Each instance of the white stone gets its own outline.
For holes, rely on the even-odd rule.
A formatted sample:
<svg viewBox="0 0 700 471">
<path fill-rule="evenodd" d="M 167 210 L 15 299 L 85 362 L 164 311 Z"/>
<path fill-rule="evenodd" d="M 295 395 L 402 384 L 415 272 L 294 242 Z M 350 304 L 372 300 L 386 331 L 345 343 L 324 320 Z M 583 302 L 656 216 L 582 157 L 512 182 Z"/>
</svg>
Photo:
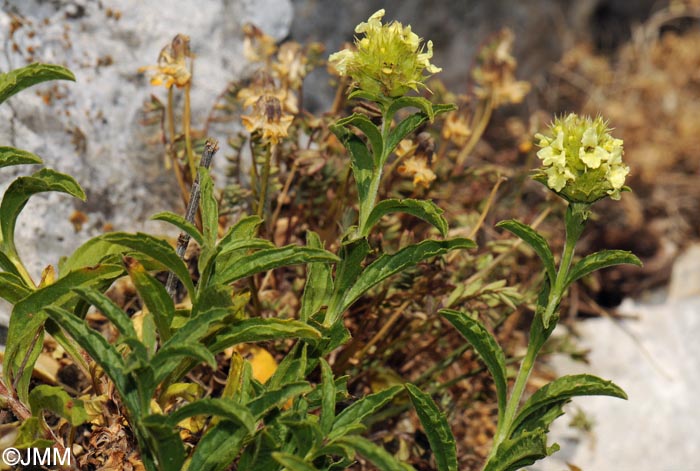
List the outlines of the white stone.
<svg viewBox="0 0 700 471">
<path fill-rule="evenodd" d="M 66 195 L 39 195 L 32 198 L 19 219 L 16 237 L 18 248 L 32 276 L 37 277 L 46 265 L 57 263 L 59 257 L 69 254 L 89 237 L 100 233 L 100 222 L 110 222 L 116 230 L 157 230 L 176 235 L 169 226 L 144 222 L 150 215 L 163 210 L 181 211 L 174 176 L 163 168 L 162 148 L 147 145 L 146 140 L 154 135 L 139 125 L 139 113 L 144 102 L 153 92 L 165 103 L 168 94 L 163 87 L 153 88 L 145 75 L 137 73 L 138 67 L 155 64 L 160 51 L 178 33 L 190 35 L 192 51 L 196 54 L 192 96 L 193 128 L 199 127 L 217 97 L 230 81 L 241 78 L 250 68 L 242 54 L 242 25 L 250 21 L 279 40 L 288 34 L 292 18 L 291 0 L 178 0 L 159 2 L 132 0 L 92 2 L 46 2 L 38 0 L 16 0 L 0 13 L 0 23 L 5 51 L 0 51 L 0 70 L 5 71 L 26 65 L 25 59 L 12 51 L 11 41 L 6 41 L 13 9 L 32 23 L 16 32 L 15 38 L 21 50 L 35 46 L 34 61 L 65 65 L 76 74 L 76 82 L 53 82 L 32 87 L 0 105 L 0 145 L 10 145 L 33 152 L 43 158 L 47 166 L 75 177 L 88 193 L 88 228 L 76 235 L 68 219 L 76 203 Z M 14 175 L 32 173 L 27 166 L 0 170 L 0 193 L 4 191 Z M 36 93 L 54 86 L 67 95 L 47 106 Z M 76 151 L 70 131 L 77 128 L 86 136 L 85 152 Z M 224 153 L 228 130 L 220 129 L 211 136 L 221 140 Z M 121 11 L 121 17 L 118 21 L 105 15 L 107 7 Z M 113 65 L 96 67 L 97 60 L 108 56 L 112 57 Z M 0 324 L 7 324 L 7 309 L 0 307 Z M 73 20 L 65 16 L 79 14 L 82 8 L 85 14 Z M 32 39 L 25 33 L 31 28 L 37 32 Z"/>
</svg>

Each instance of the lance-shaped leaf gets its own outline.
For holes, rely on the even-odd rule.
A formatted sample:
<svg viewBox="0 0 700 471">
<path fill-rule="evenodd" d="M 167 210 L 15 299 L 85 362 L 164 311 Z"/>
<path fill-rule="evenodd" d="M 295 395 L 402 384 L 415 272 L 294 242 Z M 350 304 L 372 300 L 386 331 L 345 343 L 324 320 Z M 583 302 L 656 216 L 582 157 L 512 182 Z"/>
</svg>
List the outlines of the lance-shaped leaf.
<svg viewBox="0 0 700 471">
<path fill-rule="evenodd" d="M 202 217 L 202 222 L 204 239 L 207 246 L 213 248 L 215 244 L 218 233 L 218 203 L 215 197 L 213 182 L 207 168 L 203 167 L 199 167 L 199 178 L 201 191 L 200 204 L 200 210 Z"/>
<path fill-rule="evenodd" d="M 616 397 L 627 400 L 627 396 L 621 388 L 610 381 L 607 381 L 592 375 L 583 374 L 560 377 L 541 388 L 532 395 L 523 405 L 511 426 L 511 430 L 515 430 L 520 424 L 529 418 L 532 414 L 548 405 L 565 401 L 577 396 L 584 396 L 599 395 Z"/>
<path fill-rule="evenodd" d="M 33 415 L 38 416 L 42 410 L 48 410 L 65 419 L 73 426 L 77 426 L 86 422 L 89 418 L 82 400 L 73 398 L 61 387 L 45 385 L 39 385 L 33 389 L 29 395 L 29 404 Z"/>
<path fill-rule="evenodd" d="M 24 67 L 0 74 L 0 103 L 2 103 L 10 97 L 24 89 L 40 83 L 52 80 L 66 80 L 75 81 L 75 77 L 71 71 L 64 67 L 56 65 L 39 63 L 35 63 Z"/>
<path fill-rule="evenodd" d="M 421 112 L 431 121 L 433 120 L 435 115 L 433 110 L 433 106 L 430 101 L 422 97 L 417 97 L 405 96 L 393 100 L 387 109 L 386 115 L 387 119 L 392 120 L 397 111 L 404 108 L 409 107 L 417 108 Z"/>
<path fill-rule="evenodd" d="M 231 227 L 222 238 L 219 243 L 219 246 L 223 248 L 230 242 L 242 239 L 246 239 L 254 237 L 256 228 L 262 223 L 262 219 L 257 216 L 247 216 L 242 218 Z"/>
<path fill-rule="evenodd" d="M 14 241 L 14 235 L 17 218 L 31 196 L 38 193 L 52 191 L 65 193 L 85 201 L 85 194 L 81 187 L 72 177 L 55 171 L 51 169 L 42 169 L 30 176 L 20 177 L 13 181 L 6 191 L 0 204 L 0 223 L 2 227 L 2 241 L 8 255 L 16 253 Z"/>
<path fill-rule="evenodd" d="M 4 272 L 0 274 L 0 298 L 4 299 L 12 304 L 15 304 L 30 294 L 32 290 L 26 286 L 23 280 L 15 274 Z"/>
<path fill-rule="evenodd" d="M 264 318 L 252 318 L 239 321 L 235 326 L 223 333 L 217 334 L 214 338 L 209 347 L 214 353 L 218 353 L 223 350 L 237 344 L 252 342 L 258 342 L 270 340 L 278 340 L 290 338 L 301 338 L 309 340 L 317 340 L 321 338 L 320 332 L 307 324 L 296 320 L 288 319 Z"/>
<path fill-rule="evenodd" d="M 0 252 L 0 269 L 17 277 L 21 279 L 22 281 L 22 284 L 28 288 L 34 288 L 27 282 L 22 279 L 22 275 L 16 265 L 1 249 Z M 1 245 L 2 238 L 0 234 L 0 247 Z"/>
<path fill-rule="evenodd" d="M 196 226 L 188 221 L 184 217 L 169 211 L 164 211 L 151 216 L 150 220 L 155 220 L 167 222 L 175 226 L 188 235 L 193 239 L 201 246 L 203 245 L 203 236 Z"/>
<path fill-rule="evenodd" d="M 287 453 L 277 452 L 273 452 L 272 457 L 279 463 L 284 466 L 286 470 L 291 471 L 318 471 L 318 469 L 311 463 L 295 455 Z"/>
<path fill-rule="evenodd" d="M 243 406 L 231 399 L 209 398 L 205 398 L 186 404 L 178 409 L 169 413 L 167 416 L 159 415 L 152 415 L 145 418 L 145 423 L 164 423 L 173 428 L 181 421 L 194 416 L 216 416 L 236 423 L 242 426 L 249 432 L 253 431 L 255 426 L 255 420 L 248 408 Z"/>
<path fill-rule="evenodd" d="M 137 388 L 132 379 L 124 374 L 126 367 L 124 360 L 114 347 L 98 332 L 90 328 L 84 320 L 78 318 L 68 311 L 57 307 L 51 306 L 45 309 L 48 316 L 52 319 L 71 335 L 78 343 L 105 372 L 113 382 L 122 399 L 133 414 L 139 415 L 141 411 L 140 402 L 137 395 Z"/>
<path fill-rule="evenodd" d="M 147 273 L 143 266 L 135 259 L 126 257 L 125 260 L 125 265 L 129 275 L 140 297 L 150 313 L 152 314 L 159 334 L 163 341 L 167 341 L 171 336 L 171 330 L 170 325 L 175 315 L 175 308 L 173 300 L 167 292 L 163 284 Z"/>
<path fill-rule="evenodd" d="M 261 250 L 253 254 L 240 257 L 235 264 L 229 264 L 221 267 L 217 265 L 214 276 L 214 284 L 228 284 L 243 278 L 259 273 L 285 266 L 316 262 L 335 262 L 339 260 L 334 254 L 325 250 L 315 248 L 290 245 L 285 247 Z"/>
<path fill-rule="evenodd" d="M 432 257 L 439 256 L 456 249 L 468 249 L 476 246 L 473 241 L 461 237 L 443 241 L 427 240 L 404 248 L 393 254 L 385 254 L 366 267 L 349 290 L 343 296 L 339 311 L 344 312 L 353 303 L 370 289 L 389 277 Z"/>
<path fill-rule="evenodd" d="M 261 419 L 265 414 L 275 407 L 280 408 L 284 406 L 289 400 L 295 397 L 308 392 L 312 389 L 308 382 L 303 381 L 299 381 L 283 385 L 278 388 L 267 391 L 260 396 L 254 399 L 247 404 L 246 408 L 253 416 L 257 420 Z"/>
<path fill-rule="evenodd" d="M 141 450 L 143 454 L 154 455 L 149 457 L 149 459 L 156 458 L 158 471 L 181 471 L 185 460 L 185 449 L 178 433 L 166 423 L 160 422 L 153 420 L 148 422 L 149 416 L 143 422 L 149 436 L 148 444 L 149 450 Z M 155 469 L 156 465 L 151 467 Z"/>
<path fill-rule="evenodd" d="M 138 338 L 132 322 L 128 315 L 120 307 L 104 294 L 92 288 L 74 288 L 74 291 L 83 299 L 95 307 L 115 326 L 122 336 L 127 337 Z"/>
<path fill-rule="evenodd" d="M 8 166 L 27 164 L 41 164 L 42 162 L 41 158 L 30 152 L 6 146 L 0 146 L 0 168 Z"/>
<path fill-rule="evenodd" d="M 389 453 L 383 448 L 360 436 L 346 436 L 335 440 L 335 443 L 345 445 L 353 449 L 377 467 L 381 471 L 415 471 L 415 468 L 408 464 L 400 461 Z"/>
<path fill-rule="evenodd" d="M 375 413 L 383 407 L 397 395 L 404 387 L 398 385 L 363 397 L 338 414 L 333 425 L 331 431 L 336 433 L 345 426 L 359 425 L 368 417 Z"/>
<path fill-rule="evenodd" d="M 377 127 L 368 117 L 362 114 L 355 113 L 352 115 L 336 122 L 334 126 L 342 126 L 346 128 L 351 125 L 359 129 L 367 138 L 372 149 L 373 156 L 376 164 L 383 152 L 383 141 L 380 130 Z"/>
<path fill-rule="evenodd" d="M 567 286 L 579 279 L 597 270 L 621 264 L 630 264 L 642 267 L 642 262 L 635 255 L 630 252 L 621 250 L 605 250 L 588 255 L 575 264 L 569 273 L 566 283 Z"/>
<path fill-rule="evenodd" d="M 385 144 L 384 157 L 386 159 L 401 141 L 416 130 L 427 121 L 432 121 L 437 114 L 457 109 L 454 105 L 430 105 L 420 101 L 426 99 L 415 97 L 403 97 L 392 104 L 394 108 L 400 103 L 400 107 L 409 106 L 413 106 L 421 109 L 421 112 L 412 114 L 407 117 L 397 124 L 390 132 Z M 387 116 L 394 116 L 392 113 Z"/>
<path fill-rule="evenodd" d="M 370 188 L 375 166 L 373 157 L 362 140 L 344 127 L 331 124 L 330 129 L 349 152 L 351 157 L 351 166 L 358 191 L 358 195 L 361 206 L 365 204 L 370 197 Z"/>
<path fill-rule="evenodd" d="M 172 271 L 178 277 L 185 287 L 193 300 L 195 300 L 195 289 L 187 267 L 184 263 L 178 256 L 174 249 L 165 241 L 144 233 L 131 234 L 122 232 L 114 232 L 101 236 L 102 239 L 113 244 L 125 247 L 145 255 L 157 264 L 166 270 Z"/>
<path fill-rule="evenodd" d="M 546 435 L 542 430 L 525 433 L 515 439 L 507 440 L 501 443 L 497 450 L 495 455 L 489 460 L 483 471 L 518 471 L 553 453 L 560 448 L 555 444 L 547 449 Z"/>
<path fill-rule="evenodd" d="M 504 229 L 515 235 L 526 243 L 532 248 L 542 261 L 550 282 L 550 285 L 554 285 L 556 278 L 556 272 L 554 258 L 550 248 L 545 238 L 531 227 L 516 220 L 505 220 L 496 224 L 496 226 Z"/>
<path fill-rule="evenodd" d="M 14 307 L 11 313 L 3 369 L 9 383 L 12 384 L 19 373 L 21 373 L 17 388 L 20 399 L 26 402 L 30 377 L 37 357 L 42 347 L 42 326 L 47 315 L 41 310 L 50 305 L 61 306 L 77 296 L 71 291 L 73 287 L 94 285 L 106 280 L 114 279 L 123 273 L 123 268 L 113 265 L 103 265 L 101 266 L 84 268 L 70 273 L 57 281 L 33 292 L 19 301 Z"/>
<path fill-rule="evenodd" d="M 458 465 L 455 440 L 448 423 L 444 415 L 438 408 L 430 396 L 408 382 L 405 386 L 408 392 L 410 398 L 427 436 L 436 461 L 438 471 L 458 471 Z"/>
<path fill-rule="evenodd" d="M 241 427 L 238 423 L 226 420 L 222 420 L 208 430 L 198 443 L 192 456 L 188 469 L 202 471 L 222 471 L 229 468 L 241 449 L 244 440 L 250 434 L 245 428 Z"/>
<path fill-rule="evenodd" d="M 431 201 L 411 199 L 405 199 L 401 200 L 395 199 L 388 199 L 380 202 L 374 207 L 367 220 L 365 228 L 368 233 L 375 224 L 384 216 L 391 213 L 400 212 L 406 213 L 422 219 L 437 228 L 443 237 L 447 236 L 448 224 L 446 220 L 442 215 L 444 211 Z M 364 236 L 368 234 L 361 234 Z"/>
<path fill-rule="evenodd" d="M 321 403 L 320 424 L 321 432 L 326 437 L 330 431 L 335 420 L 336 390 L 332 369 L 325 359 L 320 358 L 321 374 L 321 383 L 320 387 L 321 393 Z"/>
<path fill-rule="evenodd" d="M 471 343 L 474 348 L 484 361 L 496 385 L 499 414 L 499 422 L 505 410 L 507 393 L 507 380 L 505 362 L 505 355 L 495 339 L 480 321 L 471 318 L 465 314 L 458 311 L 444 309 L 439 312 L 460 332 L 460 334 Z"/>
<path fill-rule="evenodd" d="M 307 267 L 307 277 L 301 301 L 301 307 L 299 313 L 299 319 L 304 322 L 308 322 L 309 319 L 325 305 L 329 302 L 333 289 L 333 285 L 332 270 L 330 264 L 321 262 L 309 263 Z M 323 244 L 319 236 L 315 232 L 309 231 L 307 234 L 307 246 L 312 248 L 323 249 Z"/>
</svg>

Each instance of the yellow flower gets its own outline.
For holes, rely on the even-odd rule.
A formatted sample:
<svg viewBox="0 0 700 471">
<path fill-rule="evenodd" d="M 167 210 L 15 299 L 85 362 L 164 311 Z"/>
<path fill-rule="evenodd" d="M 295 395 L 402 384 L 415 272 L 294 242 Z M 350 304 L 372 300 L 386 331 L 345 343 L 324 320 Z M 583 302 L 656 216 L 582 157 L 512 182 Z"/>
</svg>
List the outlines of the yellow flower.
<svg viewBox="0 0 700 471">
<path fill-rule="evenodd" d="M 295 42 L 285 42 L 279 49 L 277 56 L 277 61 L 272 66 L 275 71 L 282 81 L 290 87 L 295 89 L 300 87 L 307 72 L 307 59 L 304 54 L 300 45 Z"/>
<path fill-rule="evenodd" d="M 473 73 L 473 77 L 477 85 L 476 93 L 479 98 L 491 98 L 493 108 L 508 103 L 520 103 L 529 92 L 531 87 L 527 81 L 516 81 L 515 76 L 515 70 L 517 63 L 511 53 L 514 40 L 514 35 L 510 29 L 503 29 L 498 33 L 493 41 L 482 49 L 478 58 L 478 64 Z"/>
<path fill-rule="evenodd" d="M 367 21 L 359 24 L 354 31 L 358 34 L 365 34 L 362 39 L 355 38 L 355 51 L 347 49 L 334 53 L 329 57 L 329 61 L 342 76 L 351 76 L 356 87 L 371 94 L 396 97 L 406 94 L 410 89 L 417 90 L 428 76 L 422 73 L 434 74 L 442 70 L 430 63 L 433 53 L 432 41 L 427 42 L 424 47 L 420 38 L 412 31 L 410 26 L 404 27 L 399 21 L 384 25 L 381 20 L 386 12 L 382 9 L 373 14 Z"/>
<path fill-rule="evenodd" d="M 277 144 L 281 138 L 288 136 L 288 129 L 293 119 L 293 115 L 284 114 L 279 99 L 273 96 L 265 95 L 257 100 L 252 115 L 244 115 L 241 117 L 243 125 L 250 133 L 261 132 L 262 139 L 272 144 Z"/>
<path fill-rule="evenodd" d="M 163 85 L 167 88 L 171 88 L 174 84 L 180 89 L 189 83 L 191 79 L 191 75 L 185 59 L 193 57 L 190 50 L 190 40 L 189 36 L 178 33 L 169 45 L 165 46 L 161 51 L 158 58 L 158 64 L 155 66 L 147 66 L 139 68 L 139 72 L 144 72 L 148 70 L 154 70 L 155 72 L 151 78 L 151 84 L 155 86 Z"/>
<path fill-rule="evenodd" d="M 421 186 L 428 189 L 430 185 L 436 178 L 436 176 L 429 166 L 427 157 L 414 155 L 404 160 L 397 170 L 400 175 L 409 177 L 413 177 L 413 186 Z"/>
<path fill-rule="evenodd" d="M 472 132 L 466 119 L 456 112 L 451 112 L 446 119 L 442 131 L 442 138 L 450 140 L 458 146 L 461 147 L 465 145 Z"/>
<path fill-rule="evenodd" d="M 243 48 L 244 55 L 246 59 L 252 62 L 263 62 L 273 55 L 277 49 L 275 41 L 271 36 L 267 35 L 260 29 L 252 24 L 248 23 L 243 26 L 244 39 Z"/>
<path fill-rule="evenodd" d="M 599 117 L 595 119 L 580 117 L 574 114 L 555 120 L 549 131 L 549 136 L 541 134 L 535 136 L 539 141 L 539 145 L 542 149 L 536 153 L 543 166 L 534 178 L 543 183 L 569 201 L 590 204 L 606 196 L 616 199 L 620 199 L 620 192 L 624 190 L 625 179 L 629 172 L 629 167 L 622 162 L 623 141 L 612 137 L 605 121 Z"/>
</svg>

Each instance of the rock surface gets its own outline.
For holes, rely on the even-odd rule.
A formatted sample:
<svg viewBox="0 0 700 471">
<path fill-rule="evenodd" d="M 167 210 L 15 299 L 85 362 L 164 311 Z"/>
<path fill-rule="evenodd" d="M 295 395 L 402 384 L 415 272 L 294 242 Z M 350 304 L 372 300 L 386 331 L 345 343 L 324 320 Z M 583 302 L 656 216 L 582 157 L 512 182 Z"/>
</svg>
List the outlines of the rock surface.
<svg viewBox="0 0 700 471">
<path fill-rule="evenodd" d="M 247 66 L 242 53 L 242 25 L 251 21 L 278 40 L 287 35 L 292 21 L 292 6 L 288 0 L 180 0 L 165 2 L 142 2 L 138 0 L 49 2 L 38 0 L 8 1 L 0 14 L 4 50 L 0 55 L 0 70 L 6 71 L 35 61 L 65 65 L 74 72 L 77 82 L 54 82 L 33 87 L 14 97 L 0 107 L 0 143 L 31 151 L 43 158 L 46 165 L 75 177 L 86 190 L 88 201 L 84 204 L 65 195 L 47 194 L 34 196 L 20 216 L 16 237 L 20 253 L 33 276 L 37 277 L 46 264 L 56 264 L 59 257 L 70 253 L 84 240 L 101 232 L 104 224 L 109 223 L 117 230 L 170 230 L 166 227 L 144 222 L 152 213 L 164 210 L 180 211 L 174 175 L 163 168 L 162 148 L 149 142 L 158 130 L 147 130 L 139 123 L 142 106 L 152 93 L 165 102 L 167 94 L 164 88 L 151 87 L 146 76 L 137 72 L 140 66 L 155 64 L 160 51 L 178 33 L 190 35 L 192 51 L 196 54 L 194 82 L 192 91 L 193 127 L 202 122 L 217 96 L 231 80 L 242 78 Z M 1 170 L 0 191 L 4 191 L 14 175 L 31 173 L 27 166 Z M 88 220 L 83 230 L 76 234 L 69 219 L 74 208 L 87 214 Z M 21 24 L 12 37 L 8 36 L 13 19 Z M 0 323 L 7 323 L 7 309 L 0 309 Z M 216 137 L 225 142 L 225 134 Z"/>
<path fill-rule="evenodd" d="M 572 463 L 584 470 L 607 471 L 692 471 L 700 461 L 700 409 L 697 404 L 697 392 L 700 388 L 700 341 L 700 299 L 693 281 L 700 277 L 700 260 L 697 255 L 697 246 L 692 246 L 675 264 L 669 295 L 657 303 L 625 301 L 619 309 L 620 313 L 639 317 L 634 320 L 616 321 L 606 318 L 588 320 L 578 325 L 582 347 L 590 349 L 588 366 L 561 358 L 554 359 L 553 364 L 558 375 L 587 372 L 615 382 L 627 392 L 630 400 L 626 401 L 605 397 L 581 398 L 573 401 L 595 424 L 589 433 L 583 434 L 568 427 L 571 416 L 565 416 L 554 423 L 550 442 L 557 441 L 562 449 L 541 465 L 530 468 L 539 471 L 560 471 L 567 468 L 566 463 Z"/>
</svg>

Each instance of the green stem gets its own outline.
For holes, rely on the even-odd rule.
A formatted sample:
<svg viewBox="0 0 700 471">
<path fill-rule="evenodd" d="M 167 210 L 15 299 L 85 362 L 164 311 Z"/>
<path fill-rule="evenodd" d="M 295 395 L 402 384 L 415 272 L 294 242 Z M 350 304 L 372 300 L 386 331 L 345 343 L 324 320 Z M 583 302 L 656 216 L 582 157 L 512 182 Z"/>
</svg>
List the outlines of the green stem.
<svg viewBox="0 0 700 471">
<path fill-rule="evenodd" d="M 519 405 L 537 356 L 545 342 L 553 330 L 556 321 L 554 315 L 567 288 L 566 284 L 574 253 L 576 244 L 582 234 L 587 216 L 587 205 L 571 204 L 567 209 L 565 221 L 566 231 L 566 240 L 554 285 L 549 293 L 544 311 L 539 307 L 533 320 L 527 352 L 521 365 L 503 417 L 499 417 L 498 425 L 491 450 L 486 462 L 487 464 L 496 454 L 501 443 L 509 437 L 513 423 L 517 414 Z M 554 318 L 554 325 L 549 323 Z"/>
<path fill-rule="evenodd" d="M 192 146 L 190 124 L 191 120 L 190 97 L 190 92 L 191 82 L 188 82 L 185 87 L 184 113 L 183 114 L 183 131 L 185 139 L 186 155 L 189 167 L 192 183 L 196 179 L 197 173 Z"/>
<path fill-rule="evenodd" d="M 382 155 L 378 156 L 373 156 L 376 167 L 371 179 L 368 196 L 365 200 L 360 202 L 359 227 L 359 233 L 361 237 L 368 237 L 371 227 L 367 227 L 367 222 L 376 202 L 379 188 L 382 180 L 383 166 L 386 159 L 386 144 L 393 117 L 387 115 L 388 105 L 382 108 L 382 124 L 381 133 L 384 144 L 382 151 Z"/>
<path fill-rule="evenodd" d="M 268 146 L 263 165 L 262 172 L 260 180 L 260 189 L 259 200 L 257 210 L 257 216 L 262 219 L 264 214 L 264 209 L 266 205 L 267 199 L 268 185 L 268 181 L 270 176 L 271 168 L 271 157 L 273 150 L 273 145 Z"/>
</svg>

